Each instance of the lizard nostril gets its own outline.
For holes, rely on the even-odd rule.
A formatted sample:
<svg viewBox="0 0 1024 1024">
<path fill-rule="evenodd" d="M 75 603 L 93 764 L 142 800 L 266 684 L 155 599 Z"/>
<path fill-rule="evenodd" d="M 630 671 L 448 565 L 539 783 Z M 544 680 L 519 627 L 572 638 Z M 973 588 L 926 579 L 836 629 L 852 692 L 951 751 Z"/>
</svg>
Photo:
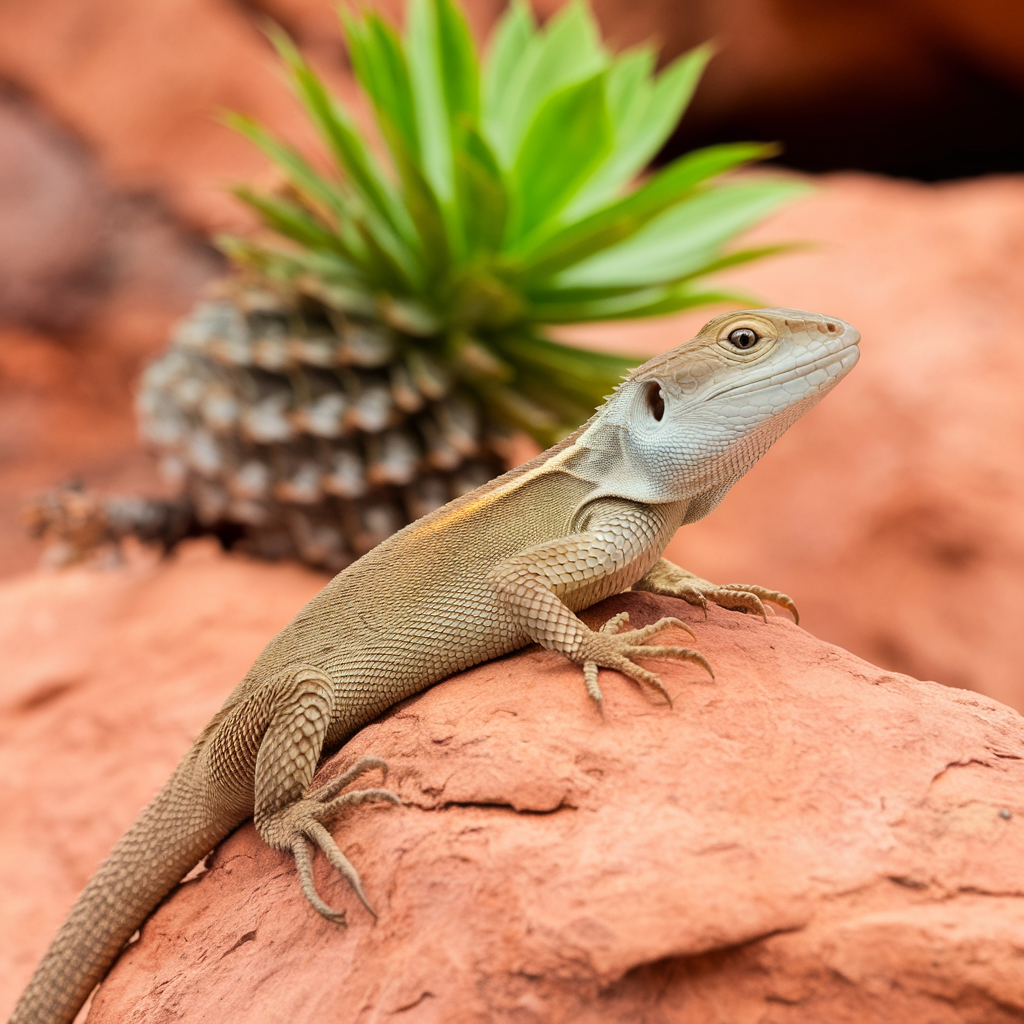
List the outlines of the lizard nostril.
<svg viewBox="0 0 1024 1024">
<path fill-rule="evenodd" d="M 826 326 L 829 333 L 834 333 L 837 329 L 837 325 L 831 322 L 827 322 Z"/>
</svg>

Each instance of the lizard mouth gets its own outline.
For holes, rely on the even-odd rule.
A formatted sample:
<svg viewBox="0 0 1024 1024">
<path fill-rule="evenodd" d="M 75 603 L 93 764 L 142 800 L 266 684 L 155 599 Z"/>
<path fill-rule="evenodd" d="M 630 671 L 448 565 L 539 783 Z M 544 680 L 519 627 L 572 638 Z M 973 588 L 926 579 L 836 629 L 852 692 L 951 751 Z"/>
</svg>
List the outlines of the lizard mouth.
<svg viewBox="0 0 1024 1024">
<path fill-rule="evenodd" d="M 799 361 L 783 370 L 774 372 L 770 370 L 762 375 L 738 384 L 728 385 L 712 393 L 708 398 L 712 399 L 725 395 L 746 394 L 760 390 L 766 386 L 780 386 L 824 369 L 827 376 L 820 383 L 821 387 L 831 388 L 854 366 L 859 358 L 860 332 L 850 328 L 843 336 L 841 346 L 819 355 Z"/>
</svg>

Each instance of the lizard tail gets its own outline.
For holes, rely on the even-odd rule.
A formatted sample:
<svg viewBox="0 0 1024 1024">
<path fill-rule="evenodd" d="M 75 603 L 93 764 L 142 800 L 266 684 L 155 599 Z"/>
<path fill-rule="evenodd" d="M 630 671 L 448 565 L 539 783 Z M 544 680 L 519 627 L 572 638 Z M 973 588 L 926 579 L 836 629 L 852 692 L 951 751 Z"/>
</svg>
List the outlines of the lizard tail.
<svg viewBox="0 0 1024 1024">
<path fill-rule="evenodd" d="M 248 814 L 242 810 L 234 822 L 221 813 L 196 811 L 204 802 L 196 801 L 185 779 L 176 773 L 119 841 L 77 899 L 14 1010 L 9 1024 L 70 1024 L 96 985 L 100 982 L 124 946 L 164 896 Z"/>
</svg>

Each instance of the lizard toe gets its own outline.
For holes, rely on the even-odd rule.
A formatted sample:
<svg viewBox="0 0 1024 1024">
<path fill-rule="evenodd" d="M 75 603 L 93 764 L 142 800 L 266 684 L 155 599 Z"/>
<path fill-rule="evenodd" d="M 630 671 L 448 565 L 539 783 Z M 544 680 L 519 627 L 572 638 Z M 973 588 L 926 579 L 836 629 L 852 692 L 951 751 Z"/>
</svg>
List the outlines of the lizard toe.
<svg viewBox="0 0 1024 1024">
<path fill-rule="evenodd" d="M 345 912 L 331 907 L 317 893 L 313 877 L 312 846 L 318 847 L 333 868 L 344 877 L 369 913 L 376 919 L 376 913 L 366 896 L 358 872 L 342 852 L 326 826 L 344 808 L 370 802 L 402 803 L 397 794 L 385 789 L 356 790 L 336 795 L 339 788 L 365 772 L 382 764 L 378 759 L 367 758 L 359 762 L 337 779 L 261 821 L 259 827 L 263 839 L 274 848 L 290 851 L 294 857 L 302 891 L 313 908 L 325 918 L 339 924 L 346 925 Z"/>
<path fill-rule="evenodd" d="M 703 611 L 706 620 L 707 612 L 708 601 L 704 591 L 697 586 L 686 583 L 679 583 L 667 588 L 662 588 L 659 592 L 681 599 Z"/>
<path fill-rule="evenodd" d="M 587 691 L 590 697 L 596 702 L 599 707 L 603 707 L 603 695 L 598 684 L 598 671 L 599 667 L 596 661 L 587 661 L 583 663 L 584 680 Z"/>
<path fill-rule="evenodd" d="M 603 668 L 617 670 L 636 682 L 654 689 L 662 695 L 670 706 L 674 703 L 658 675 L 638 665 L 636 659 L 659 658 L 671 658 L 688 661 L 700 665 L 714 678 L 713 670 L 705 657 L 697 651 L 685 647 L 646 645 L 643 641 L 673 628 L 680 628 L 693 635 L 689 627 L 678 619 L 667 617 L 640 629 L 617 633 L 611 631 L 629 619 L 627 613 L 621 613 L 607 621 L 602 629 L 590 632 L 585 639 L 579 660 L 583 667 L 585 684 L 589 695 L 601 706 L 603 698 L 598 683 L 598 669 Z"/>
<path fill-rule="evenodd" d="M 658 675 L 636 664 L 631 658 L 637 656 L 631 652 L 645 650 L 641 648 L 627 648 L 620 659 L 616 659 L 616 663 L 613 667 L 628 677 L 657 691 L 665 700 L 669 707 L 673 706 L 673 700 Z"/>
<path fill-rule="evenodd" d="M 628 610 L 615 615 L 610 618 L 600 627 L 599 632 L 612 634 L 617 633 L 621 626 L 629 621 L 630 616 Z"/>
<path fill-rule="evenodd" d="M 351 863 L 344 855 L 331 835 L 322 824 L 316 823 L 309 828 L 306 834 L 320 849 L 334 869 L 344 877 L 368 912 L 376 919 L 377 914 L 365 894 L 359 874 Z"/>
<path fill-rule="evenodd" d="M 796 605 L 792 598 L 783 593 L 756 585 L 742 584 L 729 584 L 722 588 L 734 593 L 741 592 L 756 596 L 760 601 L 775 604 L 787 610 L 793 615 L 795 622 L 799 624 L 799 613 Z"/>
<path fill-rule="evenodd" d="M 384 789 L 367 789 L 347 792 L 328 800 L 323 800 L 318 790 L 313 797 L 319 804 L 322 811 L 317 815 L 318 820 L 325 821 L 331 821 L 341 809 L 371 802 L 382 802 L 400 805 L 402 801 L 400 797 L 392 791 Z"/>
<path fill-rule="evenodd" d="M 704 655 L 698 651 L 689 648 L 672 646 L 644 646 L 629 649 L 628 656 L 632 658 L 638 657 L 645 658 L 671 658 L 688 661 L 701 666 L 707 671 L 711 678 L 715 678 L 712 667 Z"/>
<path fill-rule="evenodd" d="M 723 608 L 758 615 L 767 623 L 767 612 L 759 596 L 744 590 L 727 587 L 717 587 L 713 590 L 706 592 L 706 596 L 709 600 Z"/>
<path fill-rule="evenodd" d="M 290 850 L 294 857 L 302 891 L 315 910 L 327 919 L 340 924 L 346 924 L 345 912 L 330 907 L 317 893 L 314 881 L 311 846 L 319 848 L 333 868 L 345 878 L 359 899 L 375 919 L 376 913 L 367 898 L 357 871 L 344 855 L 323 823 L 323 819 L 329 819 L 339 798 L 325 805 L 308 796 L 285 809 L 263 828 L 264 839 L 277 848 Z"/>
<path fill-rule="evenodd" d="M 628 637 L 632 643 L 641 643 L 650 638 L 670 629 L 679 629 L 685 632 L 691 637 L 697 639 L 691 627 L 681 620 L 674 617 L 665 617 L 652 624 L 630 632 Z"/>
<path fill-rule="evenodd" d="M 312 860 L 309 841 L 305 835 L 300 834 L 295 837 L 291 846 L 291 851 L 295 860 L 301 888 L 307 900 L 315 910 L 328 920 L 345 927 L 347 924 L 346 911 L 334 909 L 321 898 L 316 890 L 313 877 Z"/>
<path fill-rule="evenodd" d="M 378 768 L 381 772 L 381 782 L 386 781 L 388 772 L 387 762 L 380 758 L 369 756 L 359 759 L 338 776 L 316 790 L 314 795 L 322 802 L 330 800 L 349 784 L 368 772 Z"/>
</svg>

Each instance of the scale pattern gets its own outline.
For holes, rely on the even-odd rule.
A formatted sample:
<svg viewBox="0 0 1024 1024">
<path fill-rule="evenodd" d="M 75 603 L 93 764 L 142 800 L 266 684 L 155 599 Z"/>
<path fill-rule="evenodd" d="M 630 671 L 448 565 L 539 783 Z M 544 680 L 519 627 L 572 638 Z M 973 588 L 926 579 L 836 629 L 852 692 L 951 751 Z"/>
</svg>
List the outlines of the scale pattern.
<svg viewBox="0 0 1024 1024">
<path fill-rule="evenodd" d="M 762 599 L 792 605 L 786 596 L 760 587 L 718 587 L 667 563 L 660 556 L 679 525 L 704 515 L 785 429 L 854 366 L 858 334 L 840 321 L 791 310 L 765 310 L 718 317 L 693 340 L 637 369 L 587 424 L 543 455 L 405 527 L 338 574 L 266 648 L 191 749 L 168 783 L 122 839 L 80 896 L 14 1012 L 11 1024 L 67 1024 L 135 929 L 184 874 L 238 824 L 252 816 L 265 841 L 294 855 L 300 884 L 315 911 L 341 923 L 345 913 L 324 904 L 313 884 L 311 851 L 318 848 L 372 913 L 355 868 L 338 848 L 327 827 L 339 812 L 368 801 L 400 802 L 386 788 L 345 789 L 368 772 L 387 769 L 378 759 L 365 758 L 320 792 L 309 789 L 319 759 L 395 703 L 464 668 L 537 641 L 580 665 L 588 694 L 599 701 L 598 668 L 613 668 L 667 696 L 656 674 L 636 659 L 675 658 L 711 668 L 695 649 L 645 643 L 682 622 L 670 618 L 638 630 L 622 631 L 623 615 L 592 631 L 574 613 L 630 586 L 763 612 Z M 730 331 L 738 324 L 761 332 L 758 351 L 731 351 Z"/>
</svg>

